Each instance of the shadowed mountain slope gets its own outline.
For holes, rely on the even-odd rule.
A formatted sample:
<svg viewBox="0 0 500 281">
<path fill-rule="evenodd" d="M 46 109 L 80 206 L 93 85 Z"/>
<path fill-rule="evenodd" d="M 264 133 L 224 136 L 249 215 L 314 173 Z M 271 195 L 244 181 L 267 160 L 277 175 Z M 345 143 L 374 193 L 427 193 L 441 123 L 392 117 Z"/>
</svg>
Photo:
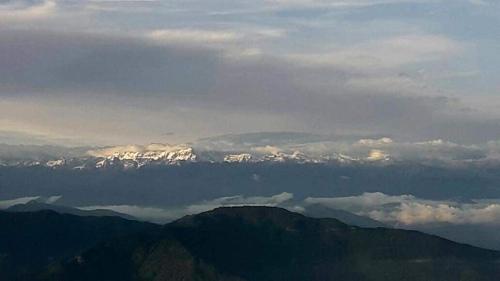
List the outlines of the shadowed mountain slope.
<svg viewBox="0 0 500 281">
<path fill-rule="evenodd" d="M 66 214 L 60 214 L 49 210 L 36 212 L 0 212 L 0 280 L 33 280 L 33 273 L 49 264 L 62 259 L 71 258 L 96 245 L 100 242 L 126 235 L 145 231 L 149 232 L 157 230 L 161 227 L 153 224 L 127 220 L 116 217 L 110 217 L 78 216 Z"/>
<path fill-rule="evenodd" d="M 438 237 L 412 231 L 379 228 L 373 229 L 350 226 L 333 219 L 313 219 L 278 208 L 262 207 L 234 207 L 217 209 L 202 214 L 186 217 L 165 226 L 160 234 L 145 234 L 125 239 L 117 239 L 100 245 L 82 255 L 80 259 L 74 259 L 50 270 L 43 280 L 99 280 L 103 281 L 148 280 L 160 281 L 167 280 L 361 280 L 430 280 L 449 281 L 496 280 L 500 274 L 500 253 L 455 243 Z"/>
</svg>

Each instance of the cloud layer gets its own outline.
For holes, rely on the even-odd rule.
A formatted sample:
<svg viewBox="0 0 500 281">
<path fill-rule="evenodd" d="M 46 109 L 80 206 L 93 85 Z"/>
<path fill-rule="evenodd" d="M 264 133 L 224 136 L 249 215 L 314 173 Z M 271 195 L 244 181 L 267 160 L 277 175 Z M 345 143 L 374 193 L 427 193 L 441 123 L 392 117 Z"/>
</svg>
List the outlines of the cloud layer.
<svg viewBox="0 0 500 281">
<path fill-rule="evenodd" d="M 130 215 L 139 219 L 162 223 L 174 220 L 186 215 L 195 214 L 226 206 L 267 206 L 288 208 L 293 211 L 300 212 L 312 205 L 318 204 L 329 208 L 343 210 L 359 215 L 368 217 L 395 226 L 406 227 L 442 224 L 442 223 L 458 225 L 500 225 L 500 201 L 496 199 L 489 199 L 471 200 L 467 202 L 458 202 L 451 200 L 444 201 L 420 199 L 412 195 L 388 195 L 380 192 L 370 193 L 364 193 L 358 196 L 322 198 L 310 197 L 301 202 L 293 201 L 293 194 L 284 192 L 270 197 L 260 196 L 251 197 L 239 196 L 223 197 L 182 206 L 162 208 L 158 207 L 131 205 L 115 205 L 83 206 L 78 208 L 85 210 L 106 209 Z M 23 204 L 33 200 L 37 200 L 49 204 L 55 203 L 61 196 L 42 197 L 36 196 L 0 201 L 0 209 L 5 209 L 17 204 Z"/>
<path fill-rule="evenodd" d="M 468 224 L 487 225 L 496 225 L 500 223 L 500 202 L 495 199 L 484 199 L 465 202 L 426 200 L 418 198 L 412 195 L 404 195 L 392 196 L 377 192 L 375 193 L 364 193 L 358 196 L 326 198 L 308 198 L 301 202 L 292 202 L 293 194 L 287 193 L 278 194 L 270 197 L 246 197 L 240 196 L 226 197 L 175 208 L 159 208 L 127 205 L 107 206 L 94 206 L 80 207 L 84 209 L 107 209 L 131 215 L 141 219 L 159 222 L 164 222 L 173 220 L 183 216 L 208 211 L 218 207 L 227 206 L 246 206 L 250 205 L 261 206 L 274 206 L 283 207 L 300 212 L 310 205 L 319 204 L 329 208 L 344 210 L 359 215 L 368 217 L 392 225 L 404 227 L 445 223 L 460 225 Z"/>
<path fill-rule="evenodd" d="M 48 197 L 38 196 L 32 196 L 28 197 L 24 197 L 7 200 L 1 200 L 0 203 L 0 210 L 5 209 L 6 209 L 15 205 L 21 204 L 25 204 L 31 201 L 36 201 L 48 204 L 53 204 L 57 202 L 63 196 L 52 196 Z"/>
<path fill-rule="evenodd" d="M 90 206 L 80 207 L 80 209 L 88 210 L 99 209 L 107 209 L 126 214 L 145 220 L 162 223 L 174 220 L 186 215 L 196 214 L 214 209 L 219 207 L 242 206 L 278 206 L 293 199 L 293 194 L 287 193 L 283 193 L 268 197 L 252 197 L 236 196 L 218 198 L 213 200 L 205 201 L 190 205 L 173 208 L 166 208 L 150 207 L 127 205 L 95 206 Z"/>
<path fill-rule="evenodd" d="M 237 152 L 249 152 L 255 154 L 276 154 L 281 153 L 292 154 L 296 152 L 320 159 L 326 156 L 343 156 L 351 159 L 370 160 L 392 159 L 398 161 L 413 161 L 423 163 L 430 161 L 437 163 L 441 161 L 447 164 L 455 163 L 464 163 L 485 160 L 499 159 L 499 148 L 496 142 L 492 142 L 475 145 L 463 145 L 439 139 L 434 140 L 410 142 L 406 141 L 398 141 L 387 137 L 377 138 L 370 138 L 353 135 L 322 135 L 279 132 L 275 133 L 260 133 L 237 135 L 229 135 L 203 139 L 193 145 L 198 150 Z"/>
<path fill-rule="evenodd" d="M 406 226 L 439 223 L 464 224 L 498 224 L 500 221 L 500 202 L 497 200 L 473 200 L 469 203 L 462 203 L 450 201 L 441 201 L 425 200 L 417 198 L 411 195 L 392 196 L 381 193 L 364 193 L 358 196 L 331 198 L 307 198 L 304 203 L 311 204 L 320 204 L 329 207 L 348 211 L 380 221 L 393 224 Z"/>
</svg>

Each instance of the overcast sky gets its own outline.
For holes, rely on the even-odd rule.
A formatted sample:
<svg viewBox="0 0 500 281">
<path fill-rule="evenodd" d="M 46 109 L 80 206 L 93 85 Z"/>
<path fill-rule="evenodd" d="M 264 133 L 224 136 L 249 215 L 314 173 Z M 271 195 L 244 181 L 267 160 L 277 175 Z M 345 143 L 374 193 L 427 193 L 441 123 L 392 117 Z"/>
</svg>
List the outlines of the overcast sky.
<svg viewBox="0 0 500 281">
<path fill-rule="evenodd" d="M 231 133 L 270 131 L 293 131 L 332 134 L 367 134 L 386 135 L 395 139 L 419 141 L 441 139 L 462 143 L 483 143 L 500 138 L 500 2 L 496 0 L 163 0 L 124 1 L 47 0 L 0 0 L 0 136 L 19 143 L 37 140 L 67 144 L 111 144 L 190 141 L 199 137 Z"/>
</svg>

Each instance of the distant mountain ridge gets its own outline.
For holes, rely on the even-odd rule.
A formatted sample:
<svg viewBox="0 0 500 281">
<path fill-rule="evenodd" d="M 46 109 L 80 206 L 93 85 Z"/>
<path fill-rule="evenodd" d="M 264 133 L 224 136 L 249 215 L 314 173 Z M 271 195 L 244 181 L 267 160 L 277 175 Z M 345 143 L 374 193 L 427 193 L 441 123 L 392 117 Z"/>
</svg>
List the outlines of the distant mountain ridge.
<svg viewBox="0 0 500 281">
<path fill-rule="evenodd" d="M 134 169 L 150 166 L 166 166 L 200 162 L 211 163 L 257 163 L 261 162 L 278 163 L 363 163 L 387 162 L 391 159 L 386 155 L 379 156 L 368 155 L 364 158 L 353 157 L 337 153 L 327 153 L 320 155 L 311 155 L 298 150 L 282 150 L 270 147 L 266 147 L 248 151 L 215 151 L 197 150 L 191 146 L 179 145 L 174 146 L 161 144 L 152 144 L 147 146 L 121 146 L 90 150 L 85 154 L 78 157 L 66 158 L 47 158 L 36 160 L 0 160 L 0 165 L 6 166 L 23 167 L 39 166 L 54 169 L 102 169 L 111 168 Z"/>
<path fill-rule="evenodd" d="M 245 163 L 254 162 L 293 163 L 381 164 L 389 164 L 399 161 L 414 161 L 422 163 L 439 163 L 456 164 L 479 160 L 486 163 L 495 159 L 498 152 L 491 145 L 485 144 L 481 146 L 462 145 L 441 139 L 411 142 L 405 141 L 399 142 L 386 136 L 340 135 L 326 135 L 298 132 L 261 132 L 255 133 L 232 134 L 199 139 L 191 143 L 178 144 L 154 143 L 143 145 L 125 145 L 98 147 L 70 147 L 7 145 L 0 144 L 0 166 L 42 166 L 55 169 L 61 168 L 78 169 L 97 169 L 114 168 L 133 169 L 157 165 L 177 165 L 196 162 L 219 163 Z"/>
<path fill-rule="evenodd" d="M 23 204 L 17 204 L 6 209 L 3 211 L 10 212 L 26 212 L 49 211 L 53 211 L 62 214 L 69 214 L 79 216 L 94 216 L 101 217 L 105 216 L 114 217 L 118 217 L 130 220 L 134 220 L 137 219 L 132 216 L 110 210 L 101 209 L 89 210 L 83 210 L 66 206 L 54 204 L 43 203 L 36 200 L 33 200 Z"/>
</svg>

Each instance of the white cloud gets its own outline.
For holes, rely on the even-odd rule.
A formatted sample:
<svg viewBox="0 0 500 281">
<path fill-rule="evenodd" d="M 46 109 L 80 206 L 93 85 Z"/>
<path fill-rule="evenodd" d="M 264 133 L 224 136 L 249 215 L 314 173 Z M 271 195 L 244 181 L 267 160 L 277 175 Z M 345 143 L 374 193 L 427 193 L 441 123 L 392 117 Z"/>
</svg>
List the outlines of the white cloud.
<svg viewBox="0 0 500 281">
<path fill-rule="evenodd" d="M 384 4 L 410 3 L 413 2 L 427 2 L 429 1 L 403 0 L 352 0 L 348 1 L 344 0 L 265 0 L 268 4 L 289 7 L 297 6 L 300 7 L 318 7 L 341 8 L 352 8 L 372 6 Z"/>
<path fill-rule="evenodd" d="M 371 161 L 389 160 L 390 159 L 390 155 L 381 150 L 377 149 L 371 149 L 366 160 Z"/>
<path fill-rule="evenodd" d="M 292 146 L 287 149 L 282 147 L 280 151 L 285 151 L 298 149 L 308 154 L 319 155 L 339 153 L 356 158 L 364 158 L 368 160 L 383 159 L 390 158 L 396 160 L 412 160 L 429 161 L 436 160 L 449 162 L 457 160 L 476 160 L 485 159 L 497 154 L 494 149 L 495 145 L 491 143 L 486 147 L 475 145 L 463 145 L 441 140 L 433 140 L 418 142 L 401 142 L 395 141 L 390 138 L 385 137 L 378 139 L 362 139 L 356 142 L 346 142 L 338 141 L 303 144 L 299 146 Z"/>
<path fill-rule="evenodd" d="M 0 209 L 6 209 L 12 206 L 20 204 L 24 204 L 34 200 L 36 200 L 40 198 L 39 196 L 34 196 L 30 197 L 24 197 L 7 200 L 4 200 L 0 201 Z"/>
<path fill-rule="evenodd" d="M 362 139 L 358 141 L 358 144 L 363 145 L 373 146 L 386 145 L 392 144 L 394 142 L 391 138 L 385 137 L 378 139 Z"/>
<path fill-rule="evenodd" d="M 252 150 L 258 153 L 267 154 L 277 154 L 283 151 L 282 150 L 282 149 L 276 146 L 266 145 L 267 146 L 263 146 L 253 147 Z"/>
<path fill-rule="evenodd" d="M 399 141 L 386 137 L 369 139 L 365 138 L 356 141 L 351 139 L 353 137 L 332 136 L 329 141 L 327 135 L 322 139 L 313 139 L 306 141 L 300 140 L 296 141 L 288 139 L 286 142 L 263 146 L 247 143 L 243 139 L 241 143 L 235 144 L 230 142 L 224 143 L 219 140 L 209 144 L 205 141 L 201 147 L 204 149 L 210 149 L 230 151 L 249 151 L 258 154 L 271 155 L 284 154 L 292 154 L 296 152 L 302 153 L 308 156 L 319 158 L 322 157 L 335 157 L 341 155 L 345 158 L 372 160 L 419 161 L 431 161 L 437 163 L 436 161 L 451 164 L 457 161 L 476 161 L 500 157 L 500 146 L 491 141 L 488 145 L 463 145 L 439 139 L 419 142 L 405 142 Z"/>
<path fill-rule="evenodd" d="M 62 196 L 57 195 L 59 196 L 52 196 L 48 197 L 40 196 L 35 196 L 23 197 L 7 200 L 1 200 L 0 203 L 0 209 L 6 209 L 12 206 L 20 204 L 25 204 L 32 201 L 36 201 L 48 204 L 52 204 L 62 198 Z"/>
<path fill-rule="evenodd" d="M 187 209 L 189 213 L 198 213 L 210 210 L 218 207 L 225 206 L 277 206 L 290 200 L 293 199 L 293 194 L 284 192 L 270 197 L 245 197 L 241 196 L 225 197 L 209 201 L 205 201 L 201 203 L 188 206 Z"/>
<path fill-rule="evenodd" d="M 233 42 L 241 39 L 243 36 L 233 31 L 219 31 L 209 30 L 187 29 L 163 29 L 152 31 L 149 35 L 149 37 L 155 40 L 169 42 L 180 42 L 203 43 L 222 43 Z"/>
<path fill-rule="evenodd" d="M 183 28 L 175 28 L 159 29 L 151 31 L 146 35 L 146 37 L 160 43 L 189 43 L 193 44 L 226 45 L 237 44 L 241 45 L 242 52 L 250 52 L 249 49 L 254 53 L 258 48 L 250 46 L 248 44 L 254 45 L 258 42 L 263 40 L 274 39 L 283 37 L 287 34 L 287 30 L 276 28 L 261 28 L 240 27 L 233 29 L 205 29 Z M 231 49 L 227 51 L 235 51 Z"/>
<path fill-rule="evenodd" d="M 63 197 L 59 195 L 57 196 L 52 196 L 48 197 L 45 201 L 45 203 L 49 204 L 53 204 L 55 203 Z"/>
<path fill-rule="evenodd" d="M 374 193 L 364 193 L 359 196 L 340 197 L 328 198 L 314 198 L 312 197 L 304 199 L 306 204 L 322 204 L 327 205 L 331 207 L 359 212 L 360 211 L 367 211 L 372 209 L 378 207 L 388 204 L 394 203 L 398 203 L 402 201 L 410 201 L 416 199 L 414 196 L 410 195 L 393 196 L 389 196 L 379 192 Z"/>
<path fill-rule="evenodd" d="M 382 193 L 363 193 L 362 195 L 356 196 L 332 198 L 306 198 L 305 204 L 321 204 L 332 208 L 341 209 L 372 218 L 383 222 L 395 224 L 412 225 L 435 223 L 468 224 L 500 224 L 500 201 L 496 200 L 474 200 L 470 203 L 461 203 L 450 201 L 439 201 L 419 199 L 411 195 L 390 196 Z"/>
<path fill-rule="evenodd" d="M 153 144 L 143 145 L 128 145 L 108 147 L 100 149 L 91 150 L 87 152 L 88 155 L 96 157 L 107 157 L 124 153 L 135 154 L 142 154 L 150 152 L 154 153 L 165 152 L 171 152 L 189 148 L 188 146 L 182 145 L 174 145 L 154 143 Z"/>
<path fill-rule="evenodd" d="M 174 220 L 186 215 L 196 214 L 214 209 L 219 207 L 240 206 L 277 206 L 293 199 L 293 194 L 284 192 L 283 193 L 268 197 L 250 197 L 238 196 L 224 197 L 185 206 L 166 208 L 152 207 L 129 205 L 88 206 L 80 207 L 80 209 L 88 210 L 101 209 L 107 209 L 130 215 L 140 219 L 162 223 Z"/>
<path fill-rule="evenodd" d="M 372 74 L 374 75 L 353 76 L 346 81 L 346 86 L 356 92 L 367 92 L 371 91 L 376 92 L 382 92 L 388 94 L 401 94 L 418 95 L 424 92 L 429 95 L 436 94 L 434 89 L 429 88 L 427 84 L 414 78 L 403 75 L 387 74 Z"/>
<path fill-rule="evenodd" d="M 491 3 L 488 2 L 484 0 L 468 0 L 468 2 L 474 5 L 485 6 L 487 6 L 491 4 Z"/>
</svg>

